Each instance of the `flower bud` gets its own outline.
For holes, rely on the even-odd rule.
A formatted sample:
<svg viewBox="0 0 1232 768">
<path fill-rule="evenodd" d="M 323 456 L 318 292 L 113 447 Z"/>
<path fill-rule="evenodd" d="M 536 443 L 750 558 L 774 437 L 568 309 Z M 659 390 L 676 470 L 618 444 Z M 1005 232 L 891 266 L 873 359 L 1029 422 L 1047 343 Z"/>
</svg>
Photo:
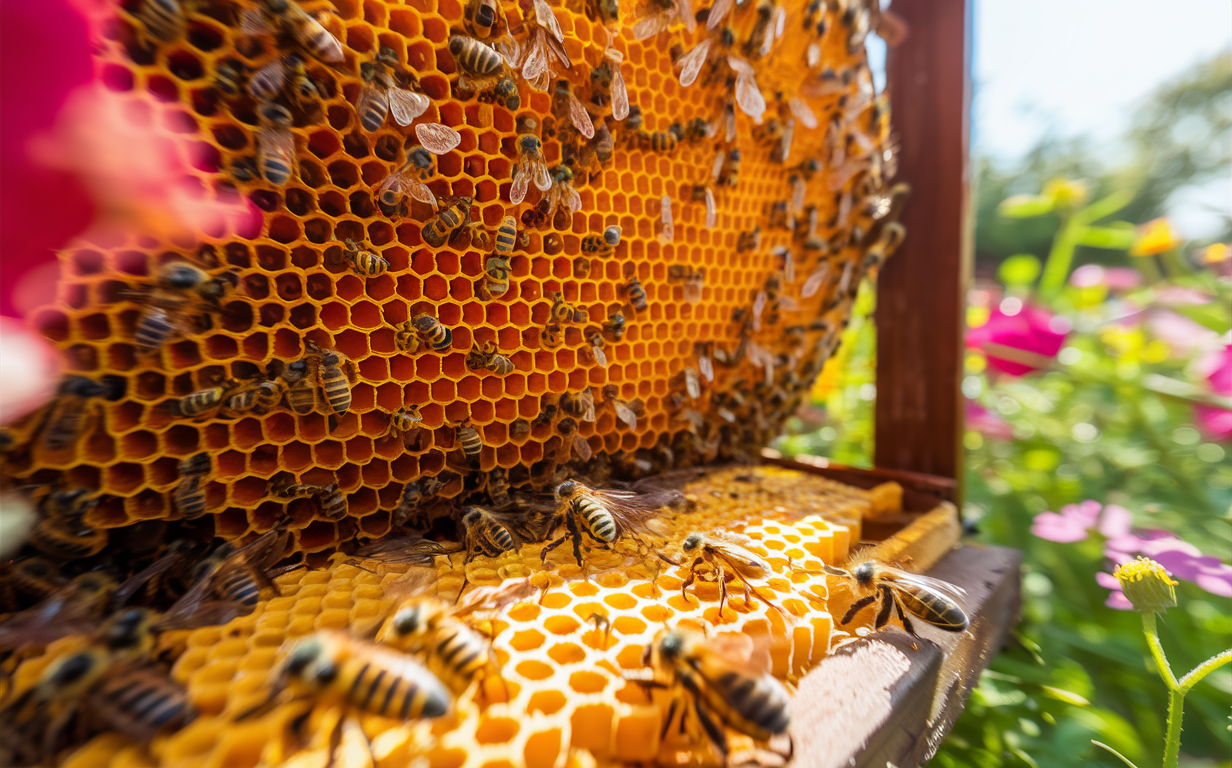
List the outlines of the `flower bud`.
<svg viewBox="0 0 1232 768">
<path fill-rule="evenodd" d="M 1179 582 L 1174 581 L 1163 566 L 1153 560 L 1143 557 L 1139 557 L 1133 561 L 1117 567 L 1113 574 L 1118 581 L 1125 596 L 1137 611 L 1144 613 L 1160 613 L 1176 605 L 1174 586 Z"/>
</svg>

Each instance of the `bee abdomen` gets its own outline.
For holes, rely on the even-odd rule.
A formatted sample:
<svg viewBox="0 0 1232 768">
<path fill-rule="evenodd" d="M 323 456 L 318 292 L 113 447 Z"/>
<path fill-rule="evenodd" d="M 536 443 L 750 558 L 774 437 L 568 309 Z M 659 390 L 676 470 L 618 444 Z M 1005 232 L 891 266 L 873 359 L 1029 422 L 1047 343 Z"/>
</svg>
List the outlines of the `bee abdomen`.
<svg viewBox="0 0 1232 768">
<path fill-rule="evenodd" d="M 289 180 L 291 173 L 291 169 L 289 165 L 278 157 L 270 156 L 264 156 L 261 161 L 261 167 L 262 173 L 265 179 L 276 186 L 284 185 Z"/>
<path fill-rule="evenodd" d="M 47 555 L 67 560 L 75 560 L 93 556 L 104 549 L 108 542 L 108 531 L 91 528 L 82 524 L 79 530 L 73 531 L 58 526 L 57 521 L 44 519 L 39 521 L 30 533 L 30 543 Z"/>
<path fill-rule="evenodd" d="M 97 710 L 116 729 L 138 740 L 148 740 L 168 726 L 180 727 L 193 719 L 196 713 L 188 699 L 186 691 L 174 682 L 148 670 L 139 670 L 121 675 L 107 682 L 97 695 Z"/>
<path fill-rule="evenodd" d="M 347 700 L 362 710 L 380 715 L 405 719 L 438 717 L 448 712 L 451 696 L 441 683 L 427 671 L 409 659 L 394 661 L 387 659 L 366 662 L 357 670 L 347 693 Z"/>
<path fill-rule="evenodd" d="M 151 352 L 162 346 L 172 333 L 173 326 L 167 313 L 163 309 L 154 308 L 149 310 L 142 316 L 135 333 L 135 340 L 139 349 L 145 352 Z"/>
<path fill-rule="evenodd" d="M 369 132 L 375 132 L 383 126 L 388 110 L 388 102 L 386 96 L 382 93 L 375 93 L 371 98 L 364 112 L 360 117 L 362 127 Z"/>
<path fill-rule="evenodd" d="M 325 393 L 327 401 L 334 412 L 340 414 L 345 413 L 350 407 L 352 400 L 351 390 L 346 375 L 339 369 L 333 368 L 322 375 L 322 388 Z"/>
<path fill-rule="evenodd" d="M 718 679 L 718 687 L 727 701 L 739 715 L 755 726 L 774 734 L 785 732 L 790 722 L 788 709 L 789 701 L 783 689 L 771 678 L 755 678 L 734 673 L 727 673 Z"/>
<path fill-rule="evenodd" d="M 165 42 L 172 41 L 179 37 L 184 28 L 185 22 L 182 9 L 176 0 L 144 0 L 141 11 L 141 15 L 149 32 L 159 39 Z"/>
<path fill-rule="evenodd" d="M 584 522 L 589 532 L 597 539 L 610 543 L 616 541 L 617 531 L 615 521 L 611 514 L 604 507 L 590 500 L 580 500 L 575 503 L 577 507 L 577 512 Z"/>
</svg>

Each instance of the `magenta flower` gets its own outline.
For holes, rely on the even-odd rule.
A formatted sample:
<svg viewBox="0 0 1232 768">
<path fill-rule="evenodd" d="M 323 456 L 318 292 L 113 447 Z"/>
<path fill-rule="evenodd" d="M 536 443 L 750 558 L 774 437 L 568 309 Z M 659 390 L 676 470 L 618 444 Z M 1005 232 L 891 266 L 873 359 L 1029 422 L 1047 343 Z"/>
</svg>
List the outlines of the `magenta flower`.
<svg viewBox="0 0 1232 768">
<path fill-rule="evenodd" d="M 1147 315 L 1146 323 L 1153 337 L 1166 343 L 1176 356 L 1185 358 L 1202 349 L 1208 349 L 1218 341 L 1218 333 L 1183 315 L 1169 309 L 1155 308 Z"/>
<path fill-rule="evenodd" d="M 1232 442 L 1232 410 L 1209 405 L 1199 404 L 1194 406 L 1194 421 L 1199 430 L 1209 441 Z M 1214 353 L 1209 359 L 1203 361 L 1203 365 L 1209 372 L 1206 379 L 1207 385 L 1213 393 L 1227 397 L 1232 397 L 1232 345 L 1225 345 L 1222 351 Z"/>
<path fill-rule="evenodd" d="M 1021 376 L 1049 365 L 1062 347 L 1070 325 L 1065 318 L 1053 315 L 1040 308 L 1024 305 L 1017 307 L 1017 311 L 1005 311 L 1001 308 L 1008 302 L 994 309 L 986 323 L 980 327 L 968 329 L 966 346 L 983 350 L 987 356 L 989 368 L 1011 376 Z"/>
<path fill-rule="evenodd" d="M 1079 267 L 1070 275 L 1070 284 L 1078 288 L 1090 288 L 1103 284 L 1110 292 L 1127 291 L 1140 287 L 1144 282 L 1142 274 L 1136 269 L 1124 267 L 1106 267 L 1096 264 L 1088 264 Z"/>
<path fill-rule="evenodd" d="M 1009 441 L 1013 439 L 1013 429 L 1003 418 L 972 400 L 966 400 L 966 424 L 968 428 L 994 440 Z"/>
<path fill-rule="evenodd" d="M 1092 499 L 1083 502 L 1064 506 L 1059 513 L 1049 511 L 1040 513 L 1034 517 L 1031 529 L 1033 535 L 1046 540 L 1062 543 L 1072 543 L 1085 540 L 1089 535 L 1089 531 L 1097 526 L 1103 505 Z"/>
<path fill-rule="evenodd" d="M 1109 596 L 1105 602 L 1105 606 L 1118 610 L 1132 610 L 1133 607 L 1129 600 L 1122 594 L 1120 582 L 1111 573 L 1099 572 L 1095 576 L 1096 582 L 1101 586 L 1111 590 Z"/>
</svg>

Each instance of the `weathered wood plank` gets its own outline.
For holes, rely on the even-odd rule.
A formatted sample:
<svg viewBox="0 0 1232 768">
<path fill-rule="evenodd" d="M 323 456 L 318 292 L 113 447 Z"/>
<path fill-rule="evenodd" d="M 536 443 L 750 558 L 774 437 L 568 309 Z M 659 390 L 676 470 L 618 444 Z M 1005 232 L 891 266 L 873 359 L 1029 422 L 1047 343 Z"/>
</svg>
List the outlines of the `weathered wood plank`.
<svg viewBox="0 0 1232 768">
<path fill-rule="evenodd" d="M 820 664 L 801 681 L 792 705 L 795 768 L 915 767 L 930 757 L 954 724 L 979 676 L 1006 639 L 1018 613 L 1020 553 L 1006 548 L 965 546 L 952 551 L 928 573 L 966 589 L 966 607 L 972 622 L 970 630 L 959 638 L 932 631 L 927 639 L 911 637 L 900 630 L 886 630 L 849 643 Z"/>
<path fill-rule="evenodd" d="M 891 10 L 904 20 L 910 32 L 903 43 L 889 52 L 887 70 L 892 118 L 902 133 L 897 180 L 910 183 L 914 191 L 902 215 L 908 238 L 878 276 L 875 429 L 875 465 L 880 468 L 918 472 L 961 481 L 962 401 L 959 386 L 962 374 L 965 291 L 970 268 L 968 141 L 970 85 L 968 36 L 969 0 L 895 0 Z"/>
</svg>

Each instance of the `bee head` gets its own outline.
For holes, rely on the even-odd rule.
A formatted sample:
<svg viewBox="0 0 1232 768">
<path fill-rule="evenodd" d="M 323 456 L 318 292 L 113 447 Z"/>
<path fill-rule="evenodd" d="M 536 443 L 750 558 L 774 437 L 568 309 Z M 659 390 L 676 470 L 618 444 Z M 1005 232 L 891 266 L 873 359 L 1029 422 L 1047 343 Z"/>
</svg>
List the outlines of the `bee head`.
<svg viewBox="0 0 1232 768">
<path fill-rule="evenodd" d="M 684 634 L 678 631 L 670 631 L 660 640 L 658 648 L 661 655 L 665 661 L 674 662 L 684 654 L 687 642 Z"/>
<path fill-rule="evenodd" d="M 459 35 L 455 35 L 450 38 L 448 46 L 451 53 L 456 57 L 461 56 L 463 51 L 465 50 L 467 39 Z"/>
<path fill-rule="evenodd" d="M 428 315 L 419 315 L 412 320 L 413 324 L 416 329 L 422 332 L 426 332 L 436 324 L 436 319 Z"/>
<path fill-rule="evenodd" d="M 705 542 L 704 536 L 701 533 L 695 532 L 690 534 L 681 545 L 682 551 L 687 552 L 694 552 L 701 548 Z"/>
<path fill-rule="evenodd" d="M 326 685 L 337 675 L 337 666 L 333 660 L 327 656 L 326 644 L 320 637 L 312 636 L 298 642 L 282 665 L 281 674 L 282 679 L 297 679 L 315 685 Z"/>
<path fill-rule="evenodd" d="M 181 262 L 165 265 L 161 270 L 159 279 L 161 283 L 167 287 L 177 289 L 193 289 L 205 282 L 208 278 L 204 272 L 193 265 Z"/>
<path fill-rule="evenodd" d="M 558 502 L 564 502 L 570 500 L 580 491 L 581 487 L 580 483 L 570 480 L 558 485 L 555 491 L 555 495 Z"/>
<path fill-rule="evenodd" d="M 519 145 L 522 152 L 533 152 L 541 150 L 541 144 L 540 140 L 537 136 L 529 135 L 524 135 L 519 140 Z"/>
<path fill-rule="evenodd" d="M 874 579 L 877 572 L 877 564 L 873 561 L 866 561 L 854 567 L 851 571 L 852 576 L 859 585 L 869 585 Z"/>
<path fill-rule="evenodd" d="M 403 636 L 416 634 L 426 629 L 427 622 L 419 605 L 401 608 L 395 615 L 392 624 L 394 631 Z"/>
<path fill-rule="evenodd" d="M 87 649 L 67 656 L 49 666 L 42 676 L 36 688 L 36 698 L 40 700 L 51 697 L 68 689 L 90 681 L 101 668 L 99 651 Z"/>
<path fill-rule="evenodd" d="M 113 650 L 135 648 L 147 637 L 150 628 L 152 615 L 148 609 L 140 608 L 131 608 L 116 614 L 104 628 L 102 632 L 102 640 L 107 647 Z"/>
</svg>

